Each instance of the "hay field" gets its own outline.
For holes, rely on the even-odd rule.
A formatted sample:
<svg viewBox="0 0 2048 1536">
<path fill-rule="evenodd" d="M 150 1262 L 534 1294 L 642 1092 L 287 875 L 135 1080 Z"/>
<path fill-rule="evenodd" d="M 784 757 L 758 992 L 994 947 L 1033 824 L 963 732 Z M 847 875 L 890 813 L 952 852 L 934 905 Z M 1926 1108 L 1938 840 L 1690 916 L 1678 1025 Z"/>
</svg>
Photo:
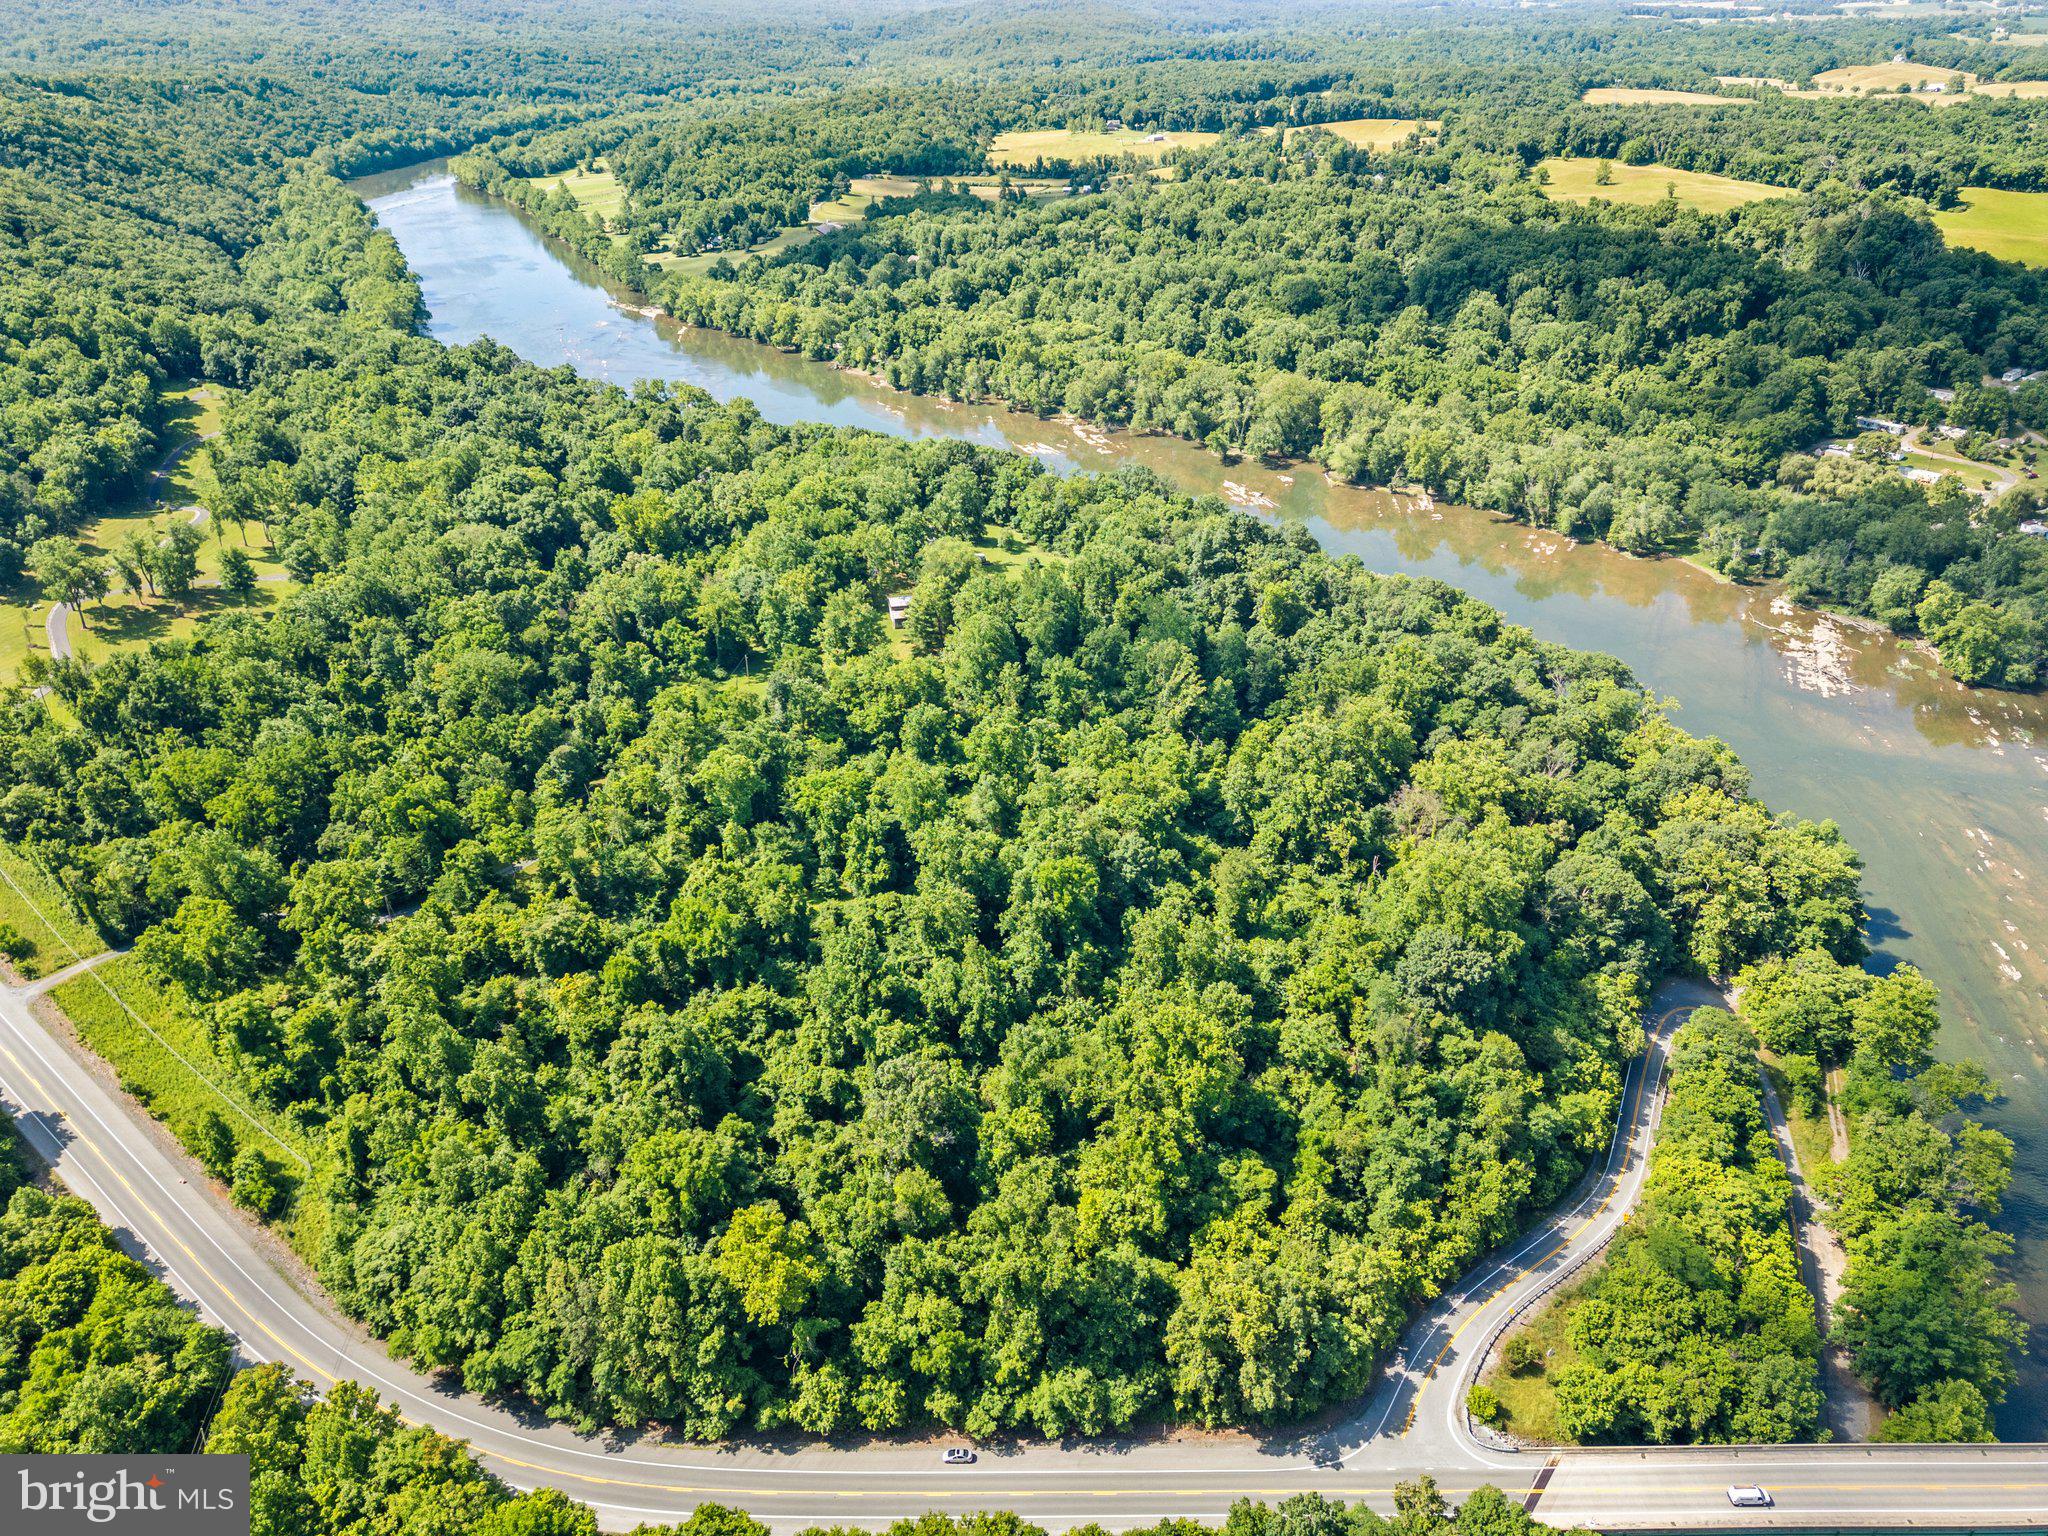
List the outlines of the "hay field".
<svg viewBox="0 0 2048 1536">
<path fill-rule="evenodd" d="M 1589 88 L 1581 99 L 1588 104 L 1604 105 L 1675 104 L 1708 105 L 1749 105 L 1753 99 L 1744 97 L 1730 97 L 1705 92 L 1659 88 L 1643 88 L 1610 86 Z"/>
<path fill-rule="evenodd" d="M 1071 130 L 1018 130 L 997 135 L 990 147 L 989 160 L 992 165 L 1027 167 L 1040 161 L 1053 162 L 1111 159 L 1126 155 L 1156 161 L 1174 149 L 1207 146 L 1221 137 L 1217 133 L 1126 128 L 1114 133 Z"/>
<path fill-rule="evenodd" d="M 1633 166 L 1611 161 L 1612 184 L 1604 186 L 1595 183 L 1599 162 L 1596 158 L 1553 158 L 1539 163 L 1550 179 L 1543 189 L 1545 195 L 1555 200 L 1584 203 L 1596 199 L 1631 205 L 1646 205 L 1662 201 L 1668 190 L 1684 205 L 1709 213 L 1721 213 L 1757 200 L 1794 195 L 1790 189 L 1708 173 L 1686 171 L 1655 165 Z"/>
<path fill-rule="evenodd" d="M 1935 213 L 1934 221 L 1949 244 L 1978 250 L 1999 258 L 2034 267 L 2048 267 L 2048 194 L 1964 187 L 1962 207 Z"/>
</svg>

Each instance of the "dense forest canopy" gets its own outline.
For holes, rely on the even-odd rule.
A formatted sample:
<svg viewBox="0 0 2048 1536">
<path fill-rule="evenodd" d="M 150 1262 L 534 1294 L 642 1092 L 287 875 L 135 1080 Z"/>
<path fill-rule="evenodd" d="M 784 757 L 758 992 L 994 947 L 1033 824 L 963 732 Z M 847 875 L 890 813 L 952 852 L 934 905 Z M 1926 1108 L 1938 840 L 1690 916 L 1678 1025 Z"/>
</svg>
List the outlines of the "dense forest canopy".
<svg viewBox="0 0 2048 1536">
<path fill-rule="evenodd" d="M 1168 59 L 960 88 L 914 84 L 909 58 L 972 57 L 992 40 L 985 12 L 930 12 L 872 33 L 878 76 L 820 95 L 848 21 L 833 16 L 743 81 L 656 105 L 628 74 L 609 118 L 587 53 L 553 85 L 429 106 L 460 60 L 407 66 L 403 97 L 381 104 L 374 71 L 257 72 L 216 36 L 193 69 L 235 68 L 231 84 L 76 71 L 11 82 L 0 222 L 0 526 L 17 558 L 121 493 L 159 450 L 165 386 L 196 377 L 224 391 L 219 513 L 263 525 L 298 586 L 276 603 L 14 692 L 0 717 L 0 835 L 30 855 L 191 1016 L 261 1123 L 180 1126 L 206 1167 L 294 1240 L 340 1303 L 416 1361 L 579 1424 L 664 1422 L 695 1438 L 758 1429 L 1099 1433 L 1149 1422 L 1279 1423 L 1358 1395 L 1409 1314 L 1566 1190 L 1606 1144 L 1655 981 L 1862 960 L 1859 862 L 1831 825 L 1773 816 L 1725 747 L 1686 736 L 1614 661 L 1543 643 L 1443 584 L 1390 578 L 1141 473 L 1057 479 L 1023 456 L 766 421 L 685 387 L 617 388 L 419 336 L 420 291 L 336 174 L 414 147 L 493 137 L 466 172 L 492 182 L 605 154 L 629 183 L 625 238 L 535 190 L 559 230 L 624 264 L 663 220 L 746 234 L 875 157 L 925 152 L 933 176 L 971 162 L 997 127 L 1198 86 L 1220 146 L 1095 197 L 1033 208 L 935 189 L 771 262 L 665 288 L 678 308 L 937 388 L 989 391 L 1377 477 L 1398 474 L 1645 549 L 1690 539 L 1733 572 L 1811 560 L 1811 593 L 1875 606 L 1879 586 L 1985 680 L 2026 681 L 2039 654 L 2040 557 L 1997 519 L 1783 458 L 1806 436 L 2038 344 L 2038 278 L 1943 250 L 1896 192 L 1844 189 L 1732 221 L 1572 212 L 1540 199 L 1519 158 L 1444 135 L 1387 153 L 1251 131 L 1304 120 L 1302 41 L 1162 25 Z M 1996 1258 L 1958 1204 L 1902 1227 L 1882 1189 L 1868 1202 L 1874 1276 L 1932 1295 L 1929 1256 Z M 1866 1356 L 1910 1403 L 1926 1325 L 1883 1305 L 1873 1278 Z M 287 1439 L 339 1416 L 402 1439 L 366 1400 L 296 1414 L 288 1380 L 245 1388 Z M 2003 1301 L 1982 1284 L 1962 1381 L 1995 1396 Z M 1042 50 L 1140 33 L 1127 16 L 1061 8 Z M 1790 1433 L 1812 1420 L 1792 1390 L 1722 1421 Z M 1423 39 L 1393 22 L 1345 46 L 1394 59 Z M 1322 65 L 1323 101 L 1362 112 L 1369 88 Z M 1374 99 L 1426 113 L 1435 99 L 1388 73 Z"/>
<path fill-rule="evenodd" d="M 1857 862 L 1829 828 L 1772 820 L 1725 750 L 1683 738 L 1610 663 L 1539 644 L 1445 587 L 1377 578 L 1214 503 L 1187 503 L 1141 475 L 1058 481 L 1021 457 L 767 424 L 685 390 L 608 390 L 480 346 L 452 352 L 409 336 L 417 297 L 358 204 L 314 171 L 284 183 L 273 224 L 235 269 L 254 323 L 216 458 L 226 500 L 263 518 L 306 588 L 270 615 L 216 618 L 197 638 L 54 679 L 74 724 L 25 699 L 0 730 L 0 821 L 198 1012 L 258 1103 L 311 1157 L 251 1177 L 248 1148 L 209 1149 L 251 1201 L 291 1217 L 336 1295 L 416 1357 L 580 1420 L 670 1420 L 701 1436 L 749 1425 L 1102 1429 L 1166 1415 L 1213 1423 L 1287 1418 L 1360 1391 L 1407 1310 L 1565 1188 L 1604 1138 L 1648 983 L 1671 965 L 1717 974 L 1780 951 L 1858 951 Z M 890 633 L 884 598 L 910 592 L 908 628 Z"/>
</svg>

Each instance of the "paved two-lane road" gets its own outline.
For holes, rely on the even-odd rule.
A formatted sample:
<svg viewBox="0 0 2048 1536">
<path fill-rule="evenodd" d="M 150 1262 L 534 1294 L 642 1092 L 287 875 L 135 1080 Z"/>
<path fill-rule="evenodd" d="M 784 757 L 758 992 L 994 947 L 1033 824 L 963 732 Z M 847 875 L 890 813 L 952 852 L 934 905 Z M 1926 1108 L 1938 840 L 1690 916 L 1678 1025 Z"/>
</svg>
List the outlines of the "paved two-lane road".
<svg viewBox="0 0 2048 1536">
<path fill-rule="evenodd" d="M 285 1361 L 318 1387 L 346 1377 L 368 1383 L 412 1419 L 469 1441 L 486 1464 L 516 1486 L 553 1486 L 596 1507 L 608 1528 L 682 1516 L 703 1500 L 743 1507 L 782 1530 L 823 1523 L 873 1526 L 928 1510 L 1008 1509 L 1053 1529 L 1091 1521 L 1116 1529 L 1178 1515 L 1218 1521 L 1239 1496 L 1273 1499 L 1308 1490 L 1390 1508 L 1395 1482 L 1428 1472 L 1453 1499 L 1488 1482 L 1521 1495 L 1544 1483 L 1535 1510 L 1548 1521 L 1612 1526 L 1962 1524 L 2017 1526 L 2048 1523 L 2048 1464 L 2039 1450 L 1858 1448 L 1568 1453 L 1552 1468 L 1542 1454 L 1492 1450 L 1473 1441 L 1461 1414 L 1463 1392 L 1502 1320 L 1597 1250 L 1633 1204 L 1642 1181 L 1668 1024 L 1707 994 L 1667 988 L 1652 1050 L 1630 1075 L 1623 1120 L 1606 1163 L 1585 1191 L 1416 1321 L 1390 1373 L 1357 1411 L 1323 1430 L 1280 1438 L 1194 1437 L 986 1450 L 973 1468 L 941 1468 L 936 1444 L 708 1447 L 586 1437 L 461 1394 L 405 1366 L 331 1309 L 266 1235 L 252 1228 L 153 1122 L 108 1080 L 105 1066 L 73 1048 L 34 1014 L 31 988 L 0 989 L 0 1089 L 35 1151 L 209 1318 L 236 1335 L 248 1357 Z M 1731 1511 L 1724 1490 L 1736 1478 L 1765 1482 L 1780 1499 L 1777 1512 Z"/>
</svg>

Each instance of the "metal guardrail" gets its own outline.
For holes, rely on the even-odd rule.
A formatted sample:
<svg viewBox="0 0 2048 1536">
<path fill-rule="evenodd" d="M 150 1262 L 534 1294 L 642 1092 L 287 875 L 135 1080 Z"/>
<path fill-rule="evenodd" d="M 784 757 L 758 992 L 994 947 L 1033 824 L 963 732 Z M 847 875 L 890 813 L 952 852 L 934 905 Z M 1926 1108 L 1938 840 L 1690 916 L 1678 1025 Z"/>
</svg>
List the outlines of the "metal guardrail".
<svg viewBox="0 0 2048 1536">
<path fill-rule="evenodd" d="M 1625 1215 L 1611 1229 L 1506 1312 L 1485 1339 L 1476 1355 L 1472 1373 L 1475 1377 L 1483 1372 L 1503 1337 L 1530 1312 L 1604 1253 L 1627 1222 Z M 1468 1404 L 1462 1407 L 1468 1434 L 1479 1443 L 1497 1451 L 1519 1453 L 1534 1447 L 1473 1418 Z M 1649 1120 L 1650 1140 L 1653 1144 L 1655 1129 L 1660 1120 L 1666 1093 L 1665 1075 L 1661 1071 Z"/>
</svg>

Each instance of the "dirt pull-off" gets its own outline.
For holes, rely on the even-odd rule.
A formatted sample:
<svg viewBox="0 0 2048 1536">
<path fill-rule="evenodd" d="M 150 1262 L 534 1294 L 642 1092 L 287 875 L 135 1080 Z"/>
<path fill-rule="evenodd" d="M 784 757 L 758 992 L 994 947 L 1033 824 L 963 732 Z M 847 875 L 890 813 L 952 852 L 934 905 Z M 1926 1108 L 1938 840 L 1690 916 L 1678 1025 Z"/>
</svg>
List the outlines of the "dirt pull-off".
<svg viewBox="0 0 2048 1536">
<path fill-rule="evenodd" d="M 1825 1401 L 1825 1423 L 1833 1440 L 1840 1442 L 1868 1441 L 1883 1416 L 1867 1388 L 1853 1373 L 1845 1350 L 1829 1338 L 1842 1289 L 1847 1257 L 1838 1235 L 1818 1219 L 1820 1207 L 1808 1183 L 1770 1075 L 1761 1072 L 1765 1107 L 1770 1121 L 1773 1142 L 1786 1166 L 1792 1187 L 1792 1217 L 1803 1278 L 1812 1294 L 1822 1338 L 1821 1378 Z M 1846 1128 L 1836 1130 L 1838 1152 L 1830 1152 L 1838 1162 L 1846 1153 Z M 1840 1119 L 1830 1093 L 1829 1104 L 1831 1125 Z"/>
</svg>

